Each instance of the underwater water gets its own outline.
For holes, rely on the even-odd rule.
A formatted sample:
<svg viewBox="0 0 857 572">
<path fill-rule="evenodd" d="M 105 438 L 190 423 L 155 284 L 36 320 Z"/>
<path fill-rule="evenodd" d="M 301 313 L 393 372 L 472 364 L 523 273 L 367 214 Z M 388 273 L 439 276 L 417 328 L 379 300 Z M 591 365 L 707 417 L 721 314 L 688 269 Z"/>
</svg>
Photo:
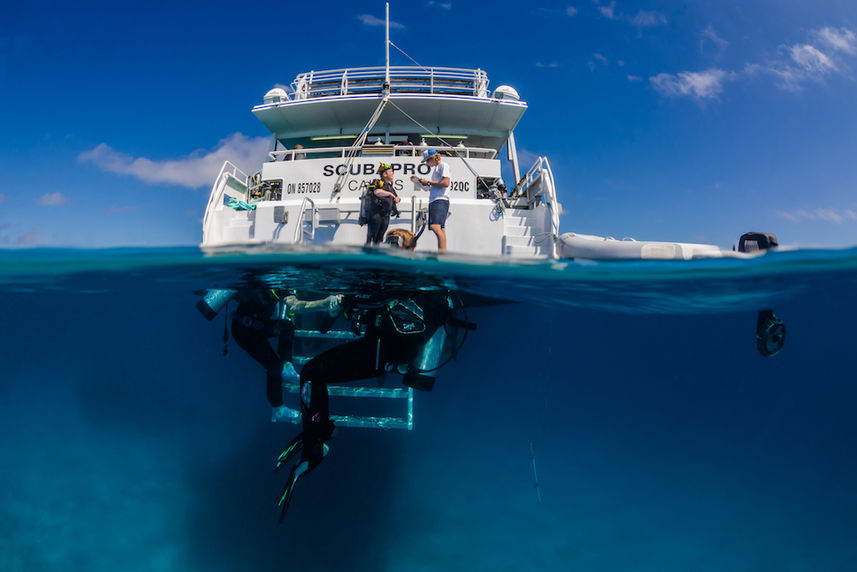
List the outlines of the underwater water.
<svg viewBox="0 0 857 572">
<path fill-rule="evenodd" d="M 0 251 L 0 571 L 333 570 L 372 571 L 486 570 L 783 571 L 857 569 L 857 354 L 854 343 L 857 250 L 776 252 L 757 259 L 680 262 L 506 264 L 351 252 L 204 256 L 194 249 L 124 249 L 100 251 Z M 324 462 L 299 482 L 284 524 L 279 524 L 277 503 L 286 475 L 272 472 L 275 458 L 300 427 L 271 421 L 262 368 L 230 340 L 228 356 L 222 356 L 224 316 L 206 322 L 195 307 L 200 290 L 244 284 L 247 276 L 325 293 L 380 287 L 453 288 L 473 303 L 467 317 L 478 324 L 455 360 L 440 371 L 433 392 L 415 394 L 413 431 L 340 429 Z M 789 330 L 783 352 L 766 359 L 755 350 L 756 311 L 773 308 Z"/>
</svg>

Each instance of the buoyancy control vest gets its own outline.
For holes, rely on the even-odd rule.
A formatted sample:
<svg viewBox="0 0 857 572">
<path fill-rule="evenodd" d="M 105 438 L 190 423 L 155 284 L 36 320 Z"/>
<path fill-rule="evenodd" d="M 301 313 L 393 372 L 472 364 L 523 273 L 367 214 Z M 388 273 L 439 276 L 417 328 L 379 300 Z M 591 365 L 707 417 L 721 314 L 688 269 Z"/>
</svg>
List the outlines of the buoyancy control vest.
<svg viewBox="0 0 857 572">
<path fill-rule="evenodd" d="M 384 216 L 399 216 L 395 203 L 391 197 L 379 197 L 375 195 L 375 190 L 382 189 L 391 193 L 397 196 L 392 184 L 387 183 L 381 179 L 376 179 L 369 184 L 366 190 L 361 196 L 361 207 L 358 222 L 360 226 L 367 224 L 370 217 L 375 214 L 380 214 Z"/>
</svg>

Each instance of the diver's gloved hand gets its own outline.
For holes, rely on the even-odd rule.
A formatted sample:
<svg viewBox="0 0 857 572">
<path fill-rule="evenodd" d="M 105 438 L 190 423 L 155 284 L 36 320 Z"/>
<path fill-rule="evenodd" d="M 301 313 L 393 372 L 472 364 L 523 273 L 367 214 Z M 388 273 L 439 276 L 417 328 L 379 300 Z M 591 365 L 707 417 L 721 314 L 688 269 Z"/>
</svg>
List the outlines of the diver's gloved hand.
<svg viewBox="0 0 857 572">
<path fill-rule="evenodd" d="M 342 304 L 344 296 L 340 294 L 341 295 L 333 295 L 328 297 L 328 312 L 331 317 L 335 317 L 339 315 L 342 311 Z"/>
</svg>

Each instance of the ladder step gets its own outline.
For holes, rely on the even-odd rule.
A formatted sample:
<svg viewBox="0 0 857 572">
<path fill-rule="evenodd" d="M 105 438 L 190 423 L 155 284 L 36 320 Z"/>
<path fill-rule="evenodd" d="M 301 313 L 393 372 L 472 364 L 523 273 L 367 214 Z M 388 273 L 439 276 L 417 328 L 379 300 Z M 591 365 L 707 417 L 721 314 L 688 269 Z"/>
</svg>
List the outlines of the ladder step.
<svg viewBox="0 0 857 572">
<path fill-rule="evenodd" d="M 330 396 L 353 397 L 371 397 L 401 399 L 411 399 L 413 392 L 412 388 L 398 388 L 366 387 L 356 386 L 352 387 L 328 385 L 328 392 Z M 299 384 L 283 384 L 283 390 L 292 393 L 297 393 L 301 390 Z"/>
<path fill-rule="evenodd" d="M 390 429 L 404 429 L 408 430 L 412 429 L 413 423 L 413 419 L 409 420 L 405 418 L 390 417 L 357 416 L 351 415 L 331 415 L 331 420 L 339 427 L 373 428 Z M 274 409 L 272 413 L 272 422 L 288 422 L 297 424 L 301 423 L 301 417 L 299 411 L 282 406 Z"/>
<path fill-rule="evenodd" d="M 331 330 L 323 333 L 316 330 L 296 330 L 294 334 L 296 338 L 321 339 L 357 339 L 359 336 L 350 331 L 335 330 Z"/>
<path fill-rule="evenodd" d="M 370 428 L 391 429 L 402 429 L 411 430 L 413 426 L 413 422 L 403 418 L 389 417 L 373 417 L 345 416 L 331 415 L 331 418 L 336 425 L 346 427 Z"/>
</svg>

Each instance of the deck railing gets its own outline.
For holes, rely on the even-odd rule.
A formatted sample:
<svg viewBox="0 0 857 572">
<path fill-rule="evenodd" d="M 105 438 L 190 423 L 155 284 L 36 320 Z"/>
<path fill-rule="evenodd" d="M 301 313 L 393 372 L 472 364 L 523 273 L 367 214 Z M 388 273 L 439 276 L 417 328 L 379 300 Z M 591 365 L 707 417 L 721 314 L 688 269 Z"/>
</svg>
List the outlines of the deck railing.
<svg viewBox="0 0 857 572">
<path fill-rule="evenodd" d="M 335 147 L 308 148 L 272 151 L 269 155 L 269 161 L 286 161 L 317 158 L 325 158 L 346 157 L 352 147 L 348 146 Z M 385 145 L 367 144 L 362 147 L 362 156 L 399 156 L 406 157 L 410 156 L 417 157 L 429 147 L 424 145 Z M 451 157 L 494 159 L 498 151 L 489 148 L 456 146 L 431 146 L 431 148 Z"/>
<path fill-rule="evenodd" d="M 489 82 L 486 72 L 480 69 L 473 70 L 469 69 L 437 67 L 391 66 L 389 70 L 390 86 L 390 93 L 407 93 L 453 95 L 462 95 L 487 98 Z M 386 67 L 366 67 L 319 71 L 315 71 L 299 74 L 291 84 L 293 100 L 302 100 L 314 98 L 346 95 L 381 94 L 386 78 Z"/>
<path fill-rule="evenodd" d="M 203 230 L 204 242 L 209 229 L 209 219 L 213 212 L 216 205 L 223 201 L 223 197 L 230 178 L 240 187 L 244 186 L 244 194 L 246 198 L 246 190 L 249 185 L 249 176 L 227 159 L 224 163 L 213 185 L 205 211 L 203 223 Z"/>
</svg>

